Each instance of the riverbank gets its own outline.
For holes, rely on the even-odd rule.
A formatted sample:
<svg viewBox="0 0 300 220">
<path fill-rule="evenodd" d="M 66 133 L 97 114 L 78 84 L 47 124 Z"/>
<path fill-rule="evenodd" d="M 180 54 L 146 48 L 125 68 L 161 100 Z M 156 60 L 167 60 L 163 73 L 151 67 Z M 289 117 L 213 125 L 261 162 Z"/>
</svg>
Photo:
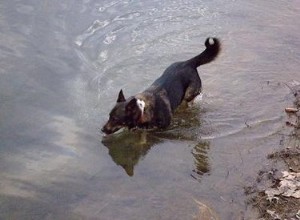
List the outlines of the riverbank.
<svg viewBox="0 0 300 220">
<path fill-rule="evenodd" d="M 295 97 L 294 106 L 292 107 L 287 107 L 285 110 L 288 116 L 288 119 L 286 125 L 293 128 L 293 129 L 287 140 L 282 142 L 283 149 L 270 154 L 268 156 L 271 166 L 267 169 L 260 171 L 254 184 L 245 188 L 246 194 L 249 195 L 249 199 L 248 203 L 257 209 L 260 218 L 268 220 L 271 219 L 300 219 L 300 115 L 299 111 L 300 107 L 300 86 L 298 82 L 296 85 L 288 86 Z"/>
</svg>

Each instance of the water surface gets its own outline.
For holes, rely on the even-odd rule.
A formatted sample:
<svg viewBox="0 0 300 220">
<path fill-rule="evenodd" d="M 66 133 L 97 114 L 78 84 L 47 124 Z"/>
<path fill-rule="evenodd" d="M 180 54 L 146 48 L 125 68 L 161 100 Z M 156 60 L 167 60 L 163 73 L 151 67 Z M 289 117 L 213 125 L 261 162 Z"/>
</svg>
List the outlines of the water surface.
<svg viewBox="0 0 300 220">
<path fill-rule="evenodd" d="M 115 1 L 72 0 L 56 1 L 11 1 L 5 0 L 0 3 L 0 141 L 0 219 L 191 219 L 198 211 L 196 199 L 210 207 L 222 219 L 255 219 L 256 213 L 247 204 L 243 188 L 256 179 L 257 172 L 268 165 L 267 154 L 278 149 L 289 131 L 285 126 L 286 116 L 283 109 L 292 103 L 293 98 L 285 83 L 299 78 L 300 59 L 299 16 L 300 5 L 298 1 L 279 2 L 245 1 L 183 1 L 135 1 L 131 0 Z M 173 62 L 190 58 L 204 49 L 203 43 L 208 36 L 218 36 L 224 45 L 220 57 L 212 63 L 199 68 L 204 87 L 202 95 L 190 109 L 179 109 L 170 128 L 161 132 L 125 132 L 103 139 L 100 129 L 105 122 L 121 88 L 127 97 L 139 92 L 149 85 Z"/>
</svg>

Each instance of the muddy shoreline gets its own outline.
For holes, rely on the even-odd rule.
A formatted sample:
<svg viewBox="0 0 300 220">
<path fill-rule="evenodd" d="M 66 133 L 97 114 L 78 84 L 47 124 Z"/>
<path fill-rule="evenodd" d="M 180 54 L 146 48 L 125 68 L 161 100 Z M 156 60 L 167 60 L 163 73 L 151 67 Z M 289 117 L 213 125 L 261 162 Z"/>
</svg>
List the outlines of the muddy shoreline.
<svg viewBox="0 0 300 220">
<path fill-rule="evenodd" d="M 249 197 L 248 204 L 254 207 L 258 212 L 260 219 L 267 219 L 265 220 L 274 219 L 300 219 L 300 115 L 299 111 L 300 105 L 300 84 L 294 81 L 292 85 L 287 84 L 295 98 L 295 100 L 292 107 L 288 106 L 285 110 L 288 116 L 288 119 L 286 125 L 293 128 L 293 129 L 286 141 L 281 140 L 280 143 L 284 148 L 268 155 L 266 159 L 270 161 L 270 166 L 266 169 L 259 171 L 256 181 L 249 186 L 245 187 L 245 192 Z"/>
</svg>

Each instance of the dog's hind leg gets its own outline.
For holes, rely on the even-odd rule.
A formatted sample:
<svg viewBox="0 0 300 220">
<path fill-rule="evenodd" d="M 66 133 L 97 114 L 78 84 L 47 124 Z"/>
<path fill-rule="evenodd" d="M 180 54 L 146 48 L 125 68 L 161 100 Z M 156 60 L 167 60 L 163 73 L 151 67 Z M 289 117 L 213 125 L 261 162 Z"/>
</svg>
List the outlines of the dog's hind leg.
<svg viewBox="0 0 300 220">
<path fill-rule="evenodd" d="M 184 99 L 181 104 L 181 106 L 185 108 L 192 107 L 197 96 L 197 95 L 193 97 L 195 98 L 191 98 L 187 100 Z"/>
<path fill-rule="evenodd" d="M 198 75 L 193 81 L 191 81 L 187 89 L 186 90 L 183 101 L 186 103 L 193 103 L 193 101 L 195 98 L 195 97 L 199 95 L 201 91 L 201 81 Z"/>
</svg>

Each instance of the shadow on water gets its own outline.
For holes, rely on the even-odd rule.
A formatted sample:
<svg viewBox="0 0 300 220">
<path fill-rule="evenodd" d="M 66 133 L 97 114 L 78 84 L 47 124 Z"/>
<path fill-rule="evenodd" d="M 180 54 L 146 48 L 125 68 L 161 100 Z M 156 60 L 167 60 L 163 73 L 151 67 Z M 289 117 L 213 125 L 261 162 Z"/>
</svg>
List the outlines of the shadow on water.
<svg viewBox="0 0 300 220">
<path fill-rule="evenodd" d="M 198 129 L 201 124 L 199 116 L 199 110 L 196 106 L 188 109 L 179 108 L 174 117 L 173 122 L 169 129 L 160 131 L 161 130 L 154 130 L 150 131 L 142 130 L 130 131 L 124 130 L 123 132 L 103 137 L 102 141 L 103 145 L 107 147 L 109 151 L 108 152 L 114 162 L 118 165 L 122 167 L 129 176 L 134 176 L 134 168 L 140 160 L 144 158 L 153 146 L 170 141 L 183 141 L 192 142 L 192 154 L 194 158 L 194 163 L 195 167 L 192 171 L 191 177 L 199 180 L 203 174 L 209 172 L 209 166 L 207 154 L 209 147 L 209 142 L 201 140 L 198 133 L 194 130 Z"/>
</svg>

